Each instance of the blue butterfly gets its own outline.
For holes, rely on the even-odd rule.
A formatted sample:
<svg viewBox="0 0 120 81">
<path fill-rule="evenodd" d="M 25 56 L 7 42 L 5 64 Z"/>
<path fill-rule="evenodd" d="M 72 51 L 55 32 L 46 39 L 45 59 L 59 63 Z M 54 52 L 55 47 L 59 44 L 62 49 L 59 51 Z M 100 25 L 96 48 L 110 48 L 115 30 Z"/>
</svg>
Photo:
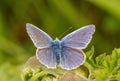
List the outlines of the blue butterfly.
<svg viewBox="0 0 120 81">
<path fill-rule="evenodd" d="M 31 24 L 28 23 L 26 24 L 27 28 L 27 32 L 34 44 L 37 49 L 36 54 L 36 56 L 39 61 L 40 62 L 44 65 L 48 67 L 49 68 L 56 68 L 57 65 L 64 69 L 65 69 L 69 70 L 74 69 L 78 67 L 84 63 L 86 57 L 83 51 L 81 50 L 84 49 L 85 49 L 91 40 L 92 36 L 95 31 L 95 26 L 93 25 L 88 25 L 77 30 L 71 33 L 64 37 L 61 41 L 58 39 L 57 38 L 54 40 L 46 33 L 40 29 L 35 26 Z"/>
</svg>

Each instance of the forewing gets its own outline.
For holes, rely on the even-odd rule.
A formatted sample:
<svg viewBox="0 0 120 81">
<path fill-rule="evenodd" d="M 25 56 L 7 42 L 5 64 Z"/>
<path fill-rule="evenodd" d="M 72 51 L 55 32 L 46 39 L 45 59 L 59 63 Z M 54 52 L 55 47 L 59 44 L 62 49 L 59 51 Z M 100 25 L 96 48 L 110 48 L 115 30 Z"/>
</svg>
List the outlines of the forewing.
<svg viewBox="0 0 120 81">
<path fill-rule="evenodd" d="M 65 69 L 70 70 L 78 67 L 83 64 L 86 56 L 85 55 L 81 50 L 76 49 L 67 47 L 63 47 L 61 57 L 60 66 Z"/>
<path fill-rule="evenodd" d="M 53 52 L 51 48 L 44 48 L 42 49 L 37 49 L 36 54 L 37 58 L 41 63 L 49 68 L 56 68 L 57 63 L 56 58 L 56 57 L 53 53 Z"/>
<path fill-rule="evenodd" d="M 27 23 L 26 25 L 27 31 L 28 34 L 36 47 L 39 48 L 49 47 L 52 40 L 52 38 L 50 38 L 50 36 L 46 33 L 40 29 L 35 26 L 31 24 Z"/>
<path fill-rule="evenodd" d="M 93 25 L 88 25 L 86 26 L 81 28 L 69 34 L 62 39 L 62 45 L 68 47 L 73 47 L 82 49 L 86 48 L 86 47 L 89 43 L 95 30 L 95 26 Z"/>
</svg>

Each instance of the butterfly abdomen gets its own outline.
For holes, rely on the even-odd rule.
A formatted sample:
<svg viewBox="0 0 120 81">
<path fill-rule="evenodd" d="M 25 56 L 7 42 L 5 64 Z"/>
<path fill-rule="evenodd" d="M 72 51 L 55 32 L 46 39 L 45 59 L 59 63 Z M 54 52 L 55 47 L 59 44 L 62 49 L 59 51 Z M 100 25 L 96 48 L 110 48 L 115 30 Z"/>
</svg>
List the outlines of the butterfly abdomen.
<svg viewBox="0 0 120 81">
<path fill-rule="evenodd" d="M 61 49 L 61 44 L 59 40 L 57 39 L 52 42 L 52 47 L 53 53 L 56 57 L 57 64 L 61 63 L 60 62 Z"/>
</svg>

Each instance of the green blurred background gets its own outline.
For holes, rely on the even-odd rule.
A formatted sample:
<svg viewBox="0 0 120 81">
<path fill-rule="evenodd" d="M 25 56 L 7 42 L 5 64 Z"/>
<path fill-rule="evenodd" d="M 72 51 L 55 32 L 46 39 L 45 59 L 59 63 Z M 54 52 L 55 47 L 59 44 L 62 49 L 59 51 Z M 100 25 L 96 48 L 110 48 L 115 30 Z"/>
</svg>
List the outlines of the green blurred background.
<svg viewBox="0 0 120 81">
<path fill-rule="evenodd" d="M 120 0 L 0 0 L 0 81 L 21 81 L 20 73 L 24 64 L 27 60 L 31 56 L 35 55 L 35 51 L 36 49 L 28 36 L 26 32 L 26 23 L 31 23 L 37 26 L 49 34 L 52 38 L 59 37 L 60 39 L 66 35 L 67 34 L 83 26 L 90 24 L 95 24 L 96 28 L 96 31 L 91 42 L 85 51 L 91 48 L 92 44 L 95 48 L 95 56 L 102 53 L 107 52 L 109 55 L 114 48 L 119 48 L 120 46 Z M 62 34 L 70 28 L 71 27 L 73 28 L 71 29 L 63 35 Z"/>
</svg>

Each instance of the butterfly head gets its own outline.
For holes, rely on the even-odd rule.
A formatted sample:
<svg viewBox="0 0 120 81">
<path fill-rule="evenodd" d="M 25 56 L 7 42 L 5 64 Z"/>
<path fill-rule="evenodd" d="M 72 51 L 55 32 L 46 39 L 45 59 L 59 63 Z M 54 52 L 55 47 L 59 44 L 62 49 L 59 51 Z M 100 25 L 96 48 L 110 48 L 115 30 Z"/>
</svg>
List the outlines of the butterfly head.
<svg viewBox="0 0 120 81">
<path fill-rule="evenodd" d="M 60 40 L 57 38 L 52 42 L 53 46 L 56 45 L 60 45 Z"/>
</svg>

